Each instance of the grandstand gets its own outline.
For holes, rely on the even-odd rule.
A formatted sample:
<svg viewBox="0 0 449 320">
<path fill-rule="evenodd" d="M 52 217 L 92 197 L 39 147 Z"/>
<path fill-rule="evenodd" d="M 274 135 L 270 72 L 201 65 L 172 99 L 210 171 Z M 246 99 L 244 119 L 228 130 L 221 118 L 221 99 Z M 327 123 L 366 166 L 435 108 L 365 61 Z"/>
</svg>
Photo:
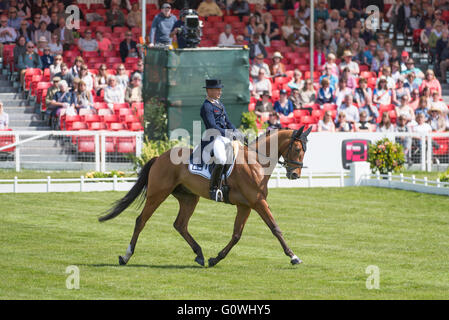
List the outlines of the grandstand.
<svg viewBox="0 0 449 320">
<path fill-rule="evenodd" d="M 45 117 L 47 91 L 51 86 L 51 75 L 49 69 L 28 68 L 25 74 L 25 90 L 20 89 L 19 75 L 17 66 L 14 62 L 14 44 L 3 45 L 2 75 L 0 82 L 0 100 L 4 105 L 4 111 L 10 115 L 9 131 L 34 131 L 51 130 Z M 120 44 L 124 39 L 126 32 L 130 31 L 134 41 L 139 42 L 142 31 L 139 27 L 118 26 L 113 28 L 106 25 L 106 13 L 108 9 L 103 3 L 78 1 L 77 5 L 85 15 L 94 13 L 104 20 L 88 22 L 84 19 L 80 21 L 80 27 L 76 31 L 80 37 L 84 37 L 86 30 L 102 31 L 104 38 L 110 39 L 112 50 L 89 52 L 81 52 L 75 42 L 63 51 L 63 61 L 71 68 L 76 58 L 81 55 L 91 74 L 96 75 L 102 64 L 106 64 L 108 75 L 114 75 L 119 65 L 123 63 L 129 76 L 134 71 L 139 58 L 129 57 L 123 62 L 120 56 Z M 68 131 L 85 130 L 93 131 L 104 130 L 115 132 L 125 131 L 142 132 L 143 103 L 115 103 L 111 109 L 104 100 L 104 90 L 100 90 L 98 95 L 93 89 L 93 109 L 81 109 L 77 115 L 65 115 L 63 111 L 58 121 L 58 130 Z M 292 89 L 288 84 L 292 79 L 294 70 L 301 70 L 303 79 L 310 79 L 310 51 L 307 40 L 303 46 L 296 48 L 289 46 L 285 38 L 272 40 L 265 47 L 267 54 L 264 61 L 270 66 L 275 52 L 280 52 L 283 57 L 282 62 L 285 67 L 285 77 L 269 78 L 272 88 L 271 99 L 273 103 L 279 99 L 279 91 L 286 90 L 289 96 Z M 95 149 L 93 138 L 79 136 L 63 143 L 56 143 L 49 137 L 47 141 L 41 139 L 28 143 L 29 161 L 37 161 L 49 154 L 63 162 L 80 161 L 80 154 L 92 155 Z M 416 29 L 409 33 L 401 33 L 393 28 L 387 31 L 388 21 L 382 20 L 381 26 L 386 37 L 399 52 L 406 51 L 415 61 L 415 66 L 424 72 L 429 69 L 435 69 L 435 60 L 429 51 L 422 52 L 420 42 L 422 29 Z M 203 34 L 199 47 L 211 47 L 217 45 L 219 36 L 227 24 L 231 25 L 234 36 L 243 35 L 251 15 L 240 17 L 234 14 L 228 9 L 222 8 L 222 16 L 201 17 L 204 23 Z M 312 108 L 312 112 L 307 113 L 302 109 L 295 110 L 290 116 L 280 115 L 280 126 L 296 129 L 303 125 L 311 125 L 315 131 L 326 110 L 331 110 L 334 120 L 339 111 L 336 103 L 323 104 L 313 103 L 304 107 Z M 292 8 L 282 8 L 285 2 L 277 3 L 273 2 L 271 8 L 262 8 L 262 13 L 270 12 L 275 23 L 281 28 L 288 15 L 297 20 L 298 14 L 297 6 L 307 2 L 300 1 Z M 135 150 L 136 145 L 135 140 L 131 142 L 116 138 L 110 138 L 105 151 L 119 158 L 128 152 Z M 361 64 L 359 77 L 368 79 L 368 86 L 374 91 L 381 73 L 372 70 L 370 65 Z M 160 11 L 156 4 L 146 4 L 146 24 L 149 28 L 154 18 Z M 381 121 L 383 112 L 388 112 L 395 124 L 397 115 L 393 104 L 379 106 L 379 115 L 376 120 L 377 124 Z M 319 78 L 323 71 L 323 64 L 314 66 L 313 80 L 315 90 L 320 89 Z M 442 99 L 446 106 L 449 102 L 449 85 L 442 82 Z M 248 111 L 254 111 L 257 101 L 256 97 L 252 97 L 248 107 Z M 260 10 L 255 3 L 249 3 L 251 14 L 256 14 Z M 391 5 L 386 0 L 383 12 L 385 16 L 390 11 Z M 442 13 L 443 22 L 449 22 L 449 10 Z M 327 3 L 327 10 L 331 13 L 336 4 L 331 1 Z M 257 120 L 260 129 L 268 117 L 262 117 Z M 179 16 L 180 10 L 173 9 L 172 14 Z M 4 145 L 11 137 L 0 139 Z M 129 10 L 122 7 L 124 15 L 128 14 Z M 372 34 L 370 38 L 376 40 L 376 34 Z M 341 57 L 337 57 L 337 64 L 341 62 Z M 66 148 L 77 150 L 76 154 Z M 446 138 L 442 144 L 448 144 Z"/>
</svg>

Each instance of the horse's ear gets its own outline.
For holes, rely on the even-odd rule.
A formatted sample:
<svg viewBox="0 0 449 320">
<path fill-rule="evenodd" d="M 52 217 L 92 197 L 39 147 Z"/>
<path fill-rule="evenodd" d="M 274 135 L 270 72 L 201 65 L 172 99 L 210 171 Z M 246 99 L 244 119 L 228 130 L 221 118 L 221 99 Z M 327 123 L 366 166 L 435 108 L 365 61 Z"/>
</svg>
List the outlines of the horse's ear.
<svg viewBox="0 0 449 320">
<path fill-rule="evenodd" d="M 303 134 L 304 126 L 300 127 L 302 128 L 298 128 L 300 129 L 298 130 L 296 135 L 297 137 L 301 136 L 302 132 Z"/>
<path fill-rule="evenodd" d="M 305 136 L 308 136 L 312 129 L 312 126 L 310 126 L 304 133 Z"/>
</svg>

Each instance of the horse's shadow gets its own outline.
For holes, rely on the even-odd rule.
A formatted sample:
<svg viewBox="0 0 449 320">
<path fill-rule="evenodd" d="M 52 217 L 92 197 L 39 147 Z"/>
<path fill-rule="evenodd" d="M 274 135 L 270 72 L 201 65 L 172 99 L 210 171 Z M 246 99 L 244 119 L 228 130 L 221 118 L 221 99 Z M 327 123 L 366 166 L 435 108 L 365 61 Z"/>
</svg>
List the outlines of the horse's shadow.
<svg viewBox="0 0 449 320">
<path fill-rule="evenodd" d="M 204 267 L 192 265 L 159 265 L 137 264 L 128 264 L 124 266 L 117 264 L 104 263 L 100 263 L 98 264 L 78 264 L 78 266 L 82 266 L 98 268 L 104 267 L 125 268 L 140 268 L 161 269 L 200 269 L 204 268 Z"/>
</svg>

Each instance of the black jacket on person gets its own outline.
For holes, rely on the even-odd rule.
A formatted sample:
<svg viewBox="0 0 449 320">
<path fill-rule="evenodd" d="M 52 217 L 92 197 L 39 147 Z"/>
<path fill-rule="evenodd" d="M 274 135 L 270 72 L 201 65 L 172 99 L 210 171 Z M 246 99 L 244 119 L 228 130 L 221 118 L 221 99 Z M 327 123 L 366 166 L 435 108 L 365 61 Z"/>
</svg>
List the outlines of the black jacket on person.
<svg viewBox="0 0 449 320">
<path fill-rule="evenodd" d="M 121 58 L 124 63 L 127 56 L 128 58 L 129 49 L 128 51 L 128 46 L 125 40 L 120 43 L 120 47 L 119 49 Z M 137 54 L 138 51 L 137 46 L 137 42 L 133 40 L 131 40 L 130 45 L 131 49 L 135 49 Z"/>
<path fill-rule="evenodd" d="M 249 56 L 250 60 L 253 60 L 255 57 L 255 47 L 258 46 L 259 48 L 259 49 L 264 56 L 265 59 L 267 57 L 267 53 L 265 47 L 259 42 L 256 44 L 255 45 L 252 41 L 249 45 Z"/>
</svg>

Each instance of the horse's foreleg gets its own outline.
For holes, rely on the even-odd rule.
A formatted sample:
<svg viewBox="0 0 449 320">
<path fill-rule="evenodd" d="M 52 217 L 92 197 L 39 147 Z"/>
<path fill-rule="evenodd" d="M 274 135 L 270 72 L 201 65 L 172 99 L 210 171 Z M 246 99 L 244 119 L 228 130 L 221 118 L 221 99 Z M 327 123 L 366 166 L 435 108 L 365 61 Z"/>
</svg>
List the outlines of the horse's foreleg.
<svg viewBox="0 0 449 320">
<path fill-rule="evenodd" d="M 210 258 L 208 262 L 209 267 L 216 265 L 220 261 L 225 258 L 234 245 L 238 242 L 242 234 L 243 229 L 251 211 L 251 207 L 241 206 L 237 206 L 237 215 L 235 220 L 233 234 L 231 239 L 227 246 L 223 250 L 219 252 L 216 258 Z"/>
<path fill-rule="evenodd" d="M 276 222 L 266 201 L 267 200 L 263 200 L 258 202 L 254 209 L 255 209 L 270 229 L 274 235 L 279 241 L 286 255 L 290 257 L 292 264 L 298 264 L 303 263 L 292 251 L 288 246 L 283 236 L 281 231 Z"/>
<path fill-rule="evenodd" d="M 160 192 L 160 193 L 151 195 L 152 196 L 147 196 L 146 202 L 144 208 L 141 213 L 137 218 L 135 224 L 134 232 L 129 245 L 124 256 L 119 256 L 119 265 L 125 265 L 129 260 L 134 253 L 135 247 L 140 233 L 144 228 L 146 223 L 150 218 L 159 206 L 168 196 L 171 192 Z"/>
<path fill-rule="evenodd" d="M 178 215 L 174 223 L 174 228 L 177 230 L 190 246 L 196 255 L 195 261 L 204 267 L 204 258 L 201 247 L 199 245 L 190 234 L 188 231 L 188 223 L 199 200 L 199 196 L 193 195 L 185 195 L 173 194 L 178 199 L 180 207 Z"/>
</svg>

